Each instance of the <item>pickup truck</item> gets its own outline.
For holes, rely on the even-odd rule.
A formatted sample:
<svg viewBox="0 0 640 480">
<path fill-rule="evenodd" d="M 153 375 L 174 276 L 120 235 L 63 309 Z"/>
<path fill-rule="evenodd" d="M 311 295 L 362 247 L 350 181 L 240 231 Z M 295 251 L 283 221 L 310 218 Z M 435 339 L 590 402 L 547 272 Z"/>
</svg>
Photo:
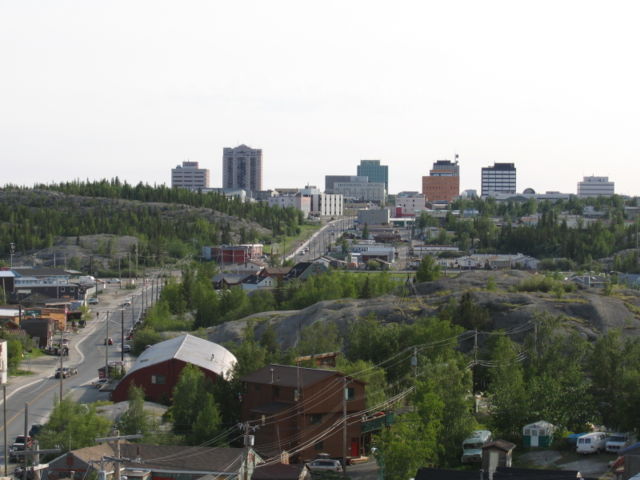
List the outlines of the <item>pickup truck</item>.
<svg viewBox="0 0 640 480">
<path fill-rule="evenodd" d="M 31 436 L 18 435 L 14 441 L 9 450 L 9 461 L 14 462 L 18 460 L 20 456 L 15 453 L 17 452 L 23 451 L 32 447 L 33 445 L 33 440 Z"/>
</svg>

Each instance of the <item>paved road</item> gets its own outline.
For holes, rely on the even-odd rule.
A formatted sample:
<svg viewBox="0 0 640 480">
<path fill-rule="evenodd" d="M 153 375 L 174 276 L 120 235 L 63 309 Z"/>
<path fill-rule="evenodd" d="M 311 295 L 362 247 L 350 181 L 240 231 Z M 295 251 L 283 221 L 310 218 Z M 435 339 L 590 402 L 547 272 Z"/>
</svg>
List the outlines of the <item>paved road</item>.
<svg viewBox="0 0 640 480">
<path fill-rule="evenodd" d="M 291 254 L 287 256 L 287 259 L 292 259 L 297 262 L 300 261 L 311 261 L 323 255 L 328 252 L 332 244 L 336 242 L 343 232 L 353 227 L 355 217 L 343 217 L 338 219 L 330 221 L 319 230 L 308 240 L 301 245 Z"/>
<path fill-rule="evenodd" d="M 122 326 L 126 337 L 127 331 L 140 317 L 143 303 L 148 306 L 151 302 L 151 285 L 147 284 L 132 290 L 119 289 L 117 285 L 108 285 L 104 293 L 100 295 L 101 303 L 92 308 L 92 313 L 97 314 L 85 327 L 74 332 L 65 332 L 64 337 L 69 339 L 70 353 L 68 357 L 62 357 L 64 367 L 77 367 L 79 373 L 62 380 L 63 397 L 69 396 L 79 402 L 86 403 L 108 398 L 108 393 L 97 390 L 92 384 L 98 378 L 98 368 L 104 365 L 106 361 L 120 360 L 124 355 L 126 364 L 131 360 L 128 355 L 121 353 Z M 46 422 L 52 410 L 54 404 L 60 397 L 61 380 L 54 378 L 56 368 L 60 366 L 60 357 L 44 356 L 22 365 L 21 369 L 32 370 L 33 375 L 9 378 L 7 389 L 7 445 L 11 445 L 16 436 L 24 434 L 25 424 L 25 404 L 28 404 L 28 417 L 26 421 L 28 428 L 33 424 L 42 424 Z M 0 464 L 4 464 L 3 457 L 4 441 L 3 434 L 0 438 Z M 115 340 L 113 346 L 104 346 L 104 340 L 107 335 Z"/>
</svg>

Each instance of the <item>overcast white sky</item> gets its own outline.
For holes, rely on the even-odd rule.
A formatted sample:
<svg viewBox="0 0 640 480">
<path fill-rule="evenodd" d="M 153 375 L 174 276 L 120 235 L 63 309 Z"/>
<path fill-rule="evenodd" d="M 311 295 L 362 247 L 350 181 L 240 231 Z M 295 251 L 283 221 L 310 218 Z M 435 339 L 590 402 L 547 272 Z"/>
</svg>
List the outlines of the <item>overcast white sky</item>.
<svg viewBox="0 0 640 480">
<path fill-rule="evenodd" d="M 243 144 L 263 149 L 265 188 L 302 186 L 307 183 L 323 186 L 325 174 L 355 174 L 360 159 L 379 159 L 390 168 L 390 192 L 421 189 L 421 179 L 434 161 L 460 155 L 462 189 L 479 188 L 481 168 L 500 161 L 516 163 L 519 189 L 574 191 L 583 175 L 609 176 L 619 193 L 637 195 L 640 169 L 640 30 L 637 26 L 640 4 L 635 1 L 477 1 L 324 0 L 320 2 L 264 0 L 251 1 L 67 0 L 46 1 L 6 0 L 0 2 L 0 158 L 3 184 L 120 177 L 131 182 L 170 183 L 170 169 L 188 158 L 211 170 L 212 186 L 221 185 L 222 147 Z"/>
</svg>

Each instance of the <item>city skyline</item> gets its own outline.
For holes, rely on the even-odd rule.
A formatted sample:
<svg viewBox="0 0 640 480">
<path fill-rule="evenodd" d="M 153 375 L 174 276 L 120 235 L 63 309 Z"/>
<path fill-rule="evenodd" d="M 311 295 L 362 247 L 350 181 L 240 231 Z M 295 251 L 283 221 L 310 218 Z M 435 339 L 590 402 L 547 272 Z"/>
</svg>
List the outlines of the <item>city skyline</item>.
<svg viewBox="0 0 640 480">
<path fill-rule="evenodd" d="M 633 22 L 640 7 L 630 3 L 539 2 L 529 5 L 506 1 L 425 3 L 343 2 L 331 1 L 315 6 L 286 1 L 221 4 L 197 0 L 187 4 L 146 0 L 99 2 L 71 0 L 63 5 L 29 0 L 0 4 L 0 58 L 4 68 L 0 83 L 0 158 L 4 167 L 3 183 L 26 184 L 119 177 L 132 183 L 170 184 L 169 168 L 188 159 L 211 171 L 210 185 L 222 187 L 222 148 L 244 144 L 264 151 L 263 188 L 322 185 L 325 175 L 354 175 L 361 159 L 378 159 L 389 168 L 389 192 L 421 191 L 421 181 L 436 160 L 460 158 L 460 190 L 481 188 L 481 169 L 496 163 L 514 163 L 518 169 L 517 190 L 576 192 L 578 182 L 587 176 L 609 177 L 619 194 L 636 195 L 640 144 L 634 140 L 638 126 L 640 66 L 632 61 L 640 35 Z"/>
</svg>

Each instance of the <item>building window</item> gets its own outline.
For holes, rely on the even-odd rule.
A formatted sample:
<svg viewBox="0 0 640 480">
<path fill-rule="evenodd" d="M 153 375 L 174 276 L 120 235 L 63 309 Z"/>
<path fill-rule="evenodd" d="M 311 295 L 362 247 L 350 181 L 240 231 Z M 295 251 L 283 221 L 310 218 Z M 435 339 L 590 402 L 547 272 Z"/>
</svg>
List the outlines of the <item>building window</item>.
<svg viewBox="0 0 640 480">
<path fill-rule="evenodd" d="M 355 389 L 352 387 L 348 387 L 347 390 L 347 400 L 353 400 L 355 397 Z"/>
<path fill-rule="evenodd" d="M 322 451 L 324 449 L 324 445 L 322 441 L 320 441 L 314 445 L 314 449 L 317 451 Z"/>
<path fill-rule="evenodd" d="M 151 383 L 153 384 L 162 385 L 166 384 L 166 376 L 162 375 L 152 375 L 151 378 Z"/>
<path fill-rule="evenodd" d="M 280 388 L 277 386 L 273 386 L 273 396 L 274 398 L 278 398 L 280 393 Z"/>
<path fill-rule="evenodd" d="M 321 423 L 323 415 L 321 414 L 311 414 L 309 417 L 309 423 L 313 425 Z"/>
<path fill-rule="evenodd" d="M 259 384 L 255 384 L 254 386 L 254 390 L 256 391 L 260 391 L 261 389 L 261 385 Z"/>
</svg>

